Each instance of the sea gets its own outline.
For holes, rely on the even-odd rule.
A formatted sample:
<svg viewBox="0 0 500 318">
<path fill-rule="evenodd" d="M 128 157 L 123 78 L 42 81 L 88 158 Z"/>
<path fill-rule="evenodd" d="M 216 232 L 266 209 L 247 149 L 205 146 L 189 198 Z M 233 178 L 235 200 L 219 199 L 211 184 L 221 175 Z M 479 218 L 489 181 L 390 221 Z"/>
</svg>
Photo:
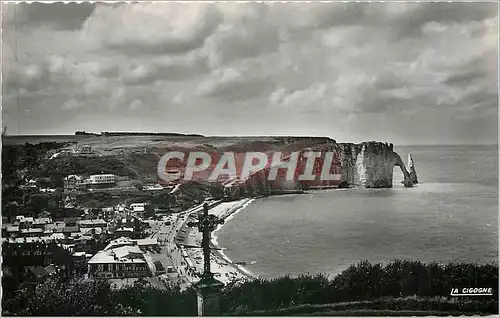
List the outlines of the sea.
<svg viewBox="0 0 500 318">
<path fill-rule="evenodd" d="M 296 276 L 302 273 L 336 275 L 351 265 L 364 260 L 385 264 L 395 259 L 404 259 L 443 263 L 453 262 L 498 263 L 498 150 L 496 146 L 408 146 L 395 148 L 405 162 L 410 151 L 413 157 L 420 184 L 412 188 L 405 188 L 401 183 L 403 175 L 397 166 L 394 170 L 393 188 L 383 189 L 336 189 L 311 191 L 305 194 L 277 196 L 253 200 L 248 206 L 233 216 L 215 234 L 226 255 L 235 262 L 244 262 L 246 269 L 255 275 L 268 278 L 286 275 Z"/>
</svg>

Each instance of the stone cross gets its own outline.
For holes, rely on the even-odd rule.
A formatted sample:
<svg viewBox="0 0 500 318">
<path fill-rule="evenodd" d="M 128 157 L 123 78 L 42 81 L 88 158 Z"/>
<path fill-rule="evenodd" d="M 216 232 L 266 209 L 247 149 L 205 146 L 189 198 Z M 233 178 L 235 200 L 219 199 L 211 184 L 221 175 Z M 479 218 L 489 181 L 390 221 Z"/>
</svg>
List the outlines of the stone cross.
<svg viewBox="0 0 500 318">
<path fill-rule="evenodd" d="M 210 252 L 211 254 L 210 244 L 211 236 L 211 232 L 215 230 L 217 225 L 224 223 L 224 220 L 219 218 L 214 215 L 208 213 L 209 207 L 206 202 L 203 207 L 203 214 L 199 215 L 197 222 L 189 222 L 187 226 L 197 226 L 199 230 L 202 234 L 202 245 L 204 260 L 204 271 L 202 275 L 202 281 L 206 281 L 213 280 L 213 274 L 211 271 Z"/>
</svg>

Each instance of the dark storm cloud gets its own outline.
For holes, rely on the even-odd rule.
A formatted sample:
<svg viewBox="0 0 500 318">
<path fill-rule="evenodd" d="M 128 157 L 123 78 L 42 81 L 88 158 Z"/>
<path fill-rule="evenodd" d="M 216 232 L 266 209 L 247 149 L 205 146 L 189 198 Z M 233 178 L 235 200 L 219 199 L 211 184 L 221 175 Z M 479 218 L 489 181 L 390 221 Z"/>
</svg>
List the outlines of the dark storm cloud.
<svg viewBox="0 0 500 318">
<path fill-rule="evenodd" d="M 94 3 L 30 3 L 20 3 L 15 5 L 16 8 L 12 8 L 14 16 L 11 19 L 10 23 L 15 23 L 17 14 L 17 22 L 19 27 L 37 27 L 44 26 L 60 30 L 76 30 L 80 29 L 85 21 L 93 12 L 96 6 Z"/>
<path fill-rule="evenodd" d="M 477 69 L 471 71 L 457 73 L 450 76 L 444 81 L 445 84 L 453 86 L 458 86 L 460 87 L 467 86 L 471 85 L 471 83 L 476 81 L 477 80 L 483 80 L 487 76 L 487 72 L 483 69 Z"/>
<path fill-rule="evenodd" d="M 401 16 L 390 25 L 400 37 L 411 36 L 417 36 L 421 34 L 423 25 L 430 22 L 451 23 L 464 23 L 474 21 L 480 21 L 490 17 L 495 17 L 497 14 L 497 5 L 494 3 L 477 5 L 477 3 L 471 2 L 467 3 L 432 2 L 428 3 L 413 4 L 417 7 L 410 14 Z"/>
</svg>

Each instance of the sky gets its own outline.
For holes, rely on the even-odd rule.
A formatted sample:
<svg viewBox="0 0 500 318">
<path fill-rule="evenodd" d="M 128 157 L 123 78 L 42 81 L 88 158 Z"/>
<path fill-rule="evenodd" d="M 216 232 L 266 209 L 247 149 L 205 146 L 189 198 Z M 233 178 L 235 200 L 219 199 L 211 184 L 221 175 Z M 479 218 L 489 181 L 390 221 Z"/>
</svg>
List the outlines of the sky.
<svg viewBox="0 0 500 318">
<path fill-rule="evenodd" d="M 113 4 L 107 3 L 2 4 L 2 66 L 3 86 L 2 121 L 9 134 L 72 134 L 76 131 L 139 131 L 197 133 L 208 135 L 300 135 L 332 137 L 340 142 L 383 141 L 399 144 L 496 144 L 498 139 L 498 3 L 431 3 L 387 2 L 377 3 L 168 3 Z"/>
</svg>

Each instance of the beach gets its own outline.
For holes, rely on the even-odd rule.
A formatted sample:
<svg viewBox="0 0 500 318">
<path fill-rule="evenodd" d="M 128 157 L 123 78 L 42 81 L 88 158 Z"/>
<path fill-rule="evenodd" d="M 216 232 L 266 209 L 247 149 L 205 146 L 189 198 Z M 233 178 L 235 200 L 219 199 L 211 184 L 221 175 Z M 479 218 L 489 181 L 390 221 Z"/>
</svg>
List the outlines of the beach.
<svg viewBox="0 0 500 318">
<path fill-rule="evenodd" d="M 203 271 L 203 252 L 201 248 L 201 244 L 202 236 L 197 227 L 192 227 L 188 226 L 188 222 L 197 220 L 198 215 L 203 212 L 203 203 L 193 208 L 171 217 L 171 224 L 163 223 L 158 230 L 153 236 L 165 243 L 164 254 L 170 258 L 170 264 L 174 267 L 178 278 L 181 280 L 183 288 L 199 281 L 199 276 Z M 211 256 L 211 270 L 214 274 L 215 278 L 224 283 L 253 276 L 251 272 L 227 257 L 218 245 L 216 233 L 224 225 L 219 225 L 217 229 L 212 233 L 211 244 L 212 251 Z M 214 201 L 207 201 L 210 207 L 209 213 L 227 221 L 235 214 L 243 209 L 254 200 L 250 198 L 246 198 L 240 200 L 228 202 Z"/>
<path fill-rule="evenodd" d="M 201 246 L 202 234 L 199 232 L 197 227 L 188 227 L 185 221 L 196 221 L 198 213 L 202 213 L 202 210 L 196 210 L 187 215 L 183 222 L 184 223 L 181 227 L 177 238 L 177 242 L 185 245 L 181 248 L 181 252 L 184 256 L 185 262 L 187 266 L 185 270 L 192 279 L 195 283 L 198 279 L 194 274 L 203 272 L 203 252 Z M 223 251 L 218 245 L 215 233 L 223 226 L 222 224 L 212 233 L 211 244 L 212 251 L 211 254 L 211 270 L 214 274 L 215 278 L 226 284 L 232 280 L 243 279 L 253 275 L 247 270 L 242 266 L 237 264 L 226 256 Z M 216 202 L 211 207 L 209 213 L 227 221 L 232 216 L 246 207 L 253 199 L 246 198 L 240 200 L 228 202 Z"/>
</svg>

